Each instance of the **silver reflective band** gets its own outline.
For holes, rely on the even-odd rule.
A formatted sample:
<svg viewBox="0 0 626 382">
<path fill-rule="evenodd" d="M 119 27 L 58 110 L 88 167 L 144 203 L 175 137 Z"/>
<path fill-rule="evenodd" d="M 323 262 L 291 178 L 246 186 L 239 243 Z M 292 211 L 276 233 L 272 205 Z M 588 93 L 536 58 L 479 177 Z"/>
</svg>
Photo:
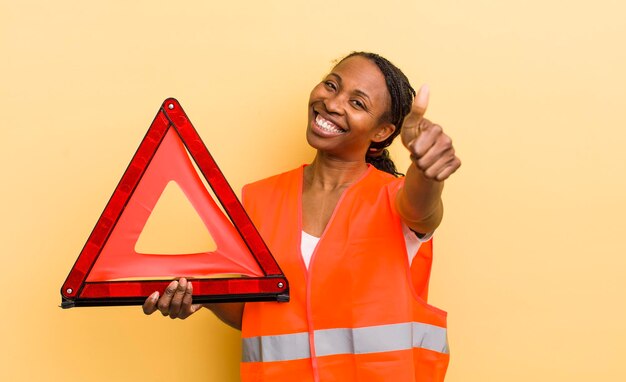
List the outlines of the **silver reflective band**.
<svg viewBox="0 0 626 382">
<path fill-rule="evenodd" d="M 355 328 L 346 328 L 315 330 L 314 335 L 315 348 L 317 357 L 342 354 L 360 354 L 406 350 L 413 348 L 422 348 L 445 354 L 449 353 L 446 328 L 415 322 Z M 296 360 L 310 357 L 308 333 L 303 332 L 292 334 L 243 338 L 243 362 L 264 362 Z"/>
<path fill-rule="evenodd" d="M 350 328 L 319 330 L 315 332 L 315 339 L 316 355 L 321 356 L 339 354 L 362 354 L 403 350 L 414 348 L 422 348 L 448 354 L 446 328 L 415 322 L 410 323 L 404 323 L 349 329 Z"/>
<path fill-rule="evenodd" d="M 255 362 L 266 361 L 264 362 L 291 360 L 310 358 L 309 340 L 307 332 L 301 332 L 292 334 L 243 338 L 242 362 Z"/>
</svg>

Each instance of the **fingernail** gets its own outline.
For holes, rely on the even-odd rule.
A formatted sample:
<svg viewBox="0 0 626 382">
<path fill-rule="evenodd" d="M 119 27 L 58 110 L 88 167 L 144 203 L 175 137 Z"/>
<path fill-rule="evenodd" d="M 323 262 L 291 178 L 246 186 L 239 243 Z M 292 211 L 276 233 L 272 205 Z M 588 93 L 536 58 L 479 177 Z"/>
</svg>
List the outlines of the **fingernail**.
<svg viewBox="0 0 626 382">
<path fill-rule="evenodd" d="M 150 299 L 154 301 L 158 300 L 159 296 L 159 292 L 157 291 L 153 292 L 150 296 Z"/>
</svg>

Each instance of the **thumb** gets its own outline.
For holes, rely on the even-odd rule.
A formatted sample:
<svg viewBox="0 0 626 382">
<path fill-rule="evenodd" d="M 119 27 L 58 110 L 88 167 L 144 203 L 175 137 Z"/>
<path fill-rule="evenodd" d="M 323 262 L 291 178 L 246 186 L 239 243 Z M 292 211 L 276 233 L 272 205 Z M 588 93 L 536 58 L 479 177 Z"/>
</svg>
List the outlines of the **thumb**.
<svg viewBox="0 0 626 382">
<path fill-rule="evenodd" d="M 191 304 L 189 310 L 190 308 L 190 314 L 192 314 L 196 312 L 202 308 L 203 306 L 203 304 L 199 303 L 195 304 Z M 192 282 L 189 282 L 188 285 L 189 296 L 191 296 L 193 293 L 193 286 Z"/>
<path fill-rule="evenodd" d="M 419 122 L 422 120 L 428 106 L 430 89 L 428 85 L 424 84 L 419 89 L 413 101 L 411 109 L 408 115 L 404 118 L 402 126 L 402 141 L 404 145 L 408 147 L 409 142 L 410 142 L 418 136 L 419 132 Z"/>
<path fill-rule="evenodd" d="M 403 125 L 410 128 L 416 126 L 423 117 L 425 113 L 428 106 L 430 89 L 429 91 L 429 85 L 425 84 L 420 87 L 413 101 L 410 113 L 406 116 L 403 122 Z"/>
<path fill-rule="evenodd" d="M 191 307 L 191 312 L 194 313 L 201 309 L 203 306 L 203 304 L 192 304 Z"/>
<path fill-rule="evenodd" d="M 416 114 L 419 118 L 423 117 L 425 113 L 428 106 L 429 100 L 430 90 L 428 84 L 423 84 L 418 91 L 414 100 L 412 107 L 411 114 Z"/>
</svg>

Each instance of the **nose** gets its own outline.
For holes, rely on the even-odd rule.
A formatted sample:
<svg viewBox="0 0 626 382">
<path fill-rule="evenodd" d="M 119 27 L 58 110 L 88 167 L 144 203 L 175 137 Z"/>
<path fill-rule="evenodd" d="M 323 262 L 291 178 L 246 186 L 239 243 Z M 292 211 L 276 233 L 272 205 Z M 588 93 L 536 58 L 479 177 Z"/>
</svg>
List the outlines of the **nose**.
<svg viewBox="0 0 626 382">
<path fill-rule="evenodd" d="M 332 94 L 325 98 L 323 101 L 326 111 L 331 114 L 339 114 L 339 115 L 343 114 L 344 109 L 343 108 L 343 104 L 344 100 L 341 94 Z"/>
</svg>

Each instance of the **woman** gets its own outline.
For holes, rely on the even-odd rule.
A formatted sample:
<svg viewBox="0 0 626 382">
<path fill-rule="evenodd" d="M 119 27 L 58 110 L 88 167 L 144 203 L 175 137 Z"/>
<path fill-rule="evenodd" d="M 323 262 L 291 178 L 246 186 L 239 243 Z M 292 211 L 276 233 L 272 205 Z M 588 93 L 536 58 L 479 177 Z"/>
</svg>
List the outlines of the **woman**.
<svg viewBox="0 0 626 382">
<path fill-rule="evenodd" d="M 311 164 L 246 186 L 243 191 L 244 206 L 289 280 L 291 299 L 290 303 L 253 303 L 245 304 L 206 304 L 221 320 L 242 331 L 243 343 L 242 381 L 442 381 L 448 360 L 444 312 L 425 304 L 412 281 L 409 262 L 416 251 L 408 243 L 416 237 L 424 239 L 438 227 L 443 215 L 441 196 L 443 183 L 460 165 L 449 138 L 440 127 L 423 118 L 428 100 L 428 88 L 422 87 L 417 97 L 403 73 L 387 60 L 373 53 L 355 52 L 340 61 L 310 95 L 307 142 L 318 151 Z M 181 279 L 172 282 L 161 298 L 157 291 L 146 300 L 143 308 L 147 315 L 159 310 L 163 315 L 184 319 L 201 308 L 191 303 L 192 283 Z M 399 177 L 386 149 L 399 133 L 412 161 L 405 177 Z"/>
</svg>

